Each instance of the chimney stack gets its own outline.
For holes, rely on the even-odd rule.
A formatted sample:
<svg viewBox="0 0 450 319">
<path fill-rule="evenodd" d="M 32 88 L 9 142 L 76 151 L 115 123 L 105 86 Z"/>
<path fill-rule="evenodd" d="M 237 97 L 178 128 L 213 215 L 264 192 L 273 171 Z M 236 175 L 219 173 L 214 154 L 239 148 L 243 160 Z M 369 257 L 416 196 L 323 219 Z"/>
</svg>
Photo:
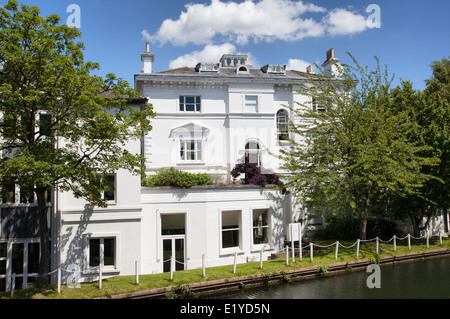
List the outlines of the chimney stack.
<svg viewBox="0 0 450 319">
<path fill-rule="evenodd" d="M 312 65 L 309 65 L 306 70 L 308 72 L 306 73 L 312 74 L 313 73 L 312 70 Z"/>
<path fill-rule="evenodd" d="M 333 48 L 329 50 L 328 50 L 326 54 L 327 55 L 327 59 L 322 65 L 324 72 L 326 76 L 334 77 L 338 77 L 342 74 L 343 70 L 342 67 L 339 63 L 340 59 L 336 58 L 334 54 L 334 50 Z"/>
<path fill-rule="evenodd" d="M 327 51 L 327 61 L 334 58 L 334 50 L 332 47 L 331 49 Z"/>
<path fill-rule="evenodd" d="M 150 52 L 150 45 L 148 41 L 146 44 L 146 53 L 145 51 L 142 55 L 141 53 L 141 60 L 143 63 L 144 69 L 140 72 L 146 74 L 152 73 L 152 64 L 154 60 L 154 54 Z"/>
</svg>

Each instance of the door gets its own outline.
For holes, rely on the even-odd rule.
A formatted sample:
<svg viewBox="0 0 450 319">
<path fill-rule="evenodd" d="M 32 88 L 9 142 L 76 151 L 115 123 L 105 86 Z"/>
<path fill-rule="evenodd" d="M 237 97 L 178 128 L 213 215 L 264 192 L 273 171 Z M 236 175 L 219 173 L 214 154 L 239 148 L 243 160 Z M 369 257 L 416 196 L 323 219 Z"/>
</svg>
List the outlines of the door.
<svg viewBox="0 0 450 319">
<path fill-rule="evenodd" d="M 175 260 L 174 271 L 185 270 L 185 253 L 184 244 L 185 240 L 183 235 L 183 237 L 179 237 L 163 238 L 163 272 L 170 272 L 171 266 L 171 257 L 174 256 Z"/>
<path fill-rule="evenodd" d="M 0 243 L 0 290 L 12 290 L 12 279 L 14 274 L 15 279 L 14 284 L 15 289 L 26 287 L 36 280 L 39 272 L 40 246 L 39 242 L 36 240 L 12 240 L 12 241 Z"/>
</svg>

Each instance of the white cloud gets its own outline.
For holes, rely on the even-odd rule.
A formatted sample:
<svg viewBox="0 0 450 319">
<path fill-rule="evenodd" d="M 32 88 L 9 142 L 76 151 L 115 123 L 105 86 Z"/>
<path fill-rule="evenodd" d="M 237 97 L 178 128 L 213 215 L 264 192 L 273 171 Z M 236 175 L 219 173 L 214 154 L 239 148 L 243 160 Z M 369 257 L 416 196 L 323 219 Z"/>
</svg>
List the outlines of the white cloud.
<svg viewBox="0 0 450 319">
<path fill-rule="evenodd" d="M 188 67 L 194 67 L 200 62 L 219 62 L 219 61 L 223 54 L 244 54 L 248 55 L 248 62 L 255 67 L 259 67 L 259 64 L 253 57 L 251 53 L 244 53 L 236 52 L 236 48 L 234 44 L 226 43 L 221 45 L 207 45 L 201 50 L 192 52 L 181 56 L 174 60 L 170 61 L 169 66 L 170 69 L 173 69 L 187 66 Z"/>
<path fill-rule="evenodd" d="M 344 9 L 334 9 L 328 14 L 324 20 L 327 25 L 328 25 L 327 32 L 333 35 L 340 35 L 358 33 L 364 31 L 367 27 L 367 17 L 348 11 Z"/>
<path fill-rule="evenodd" d="M 226 43 L 221 45 L 207 45 L 200 51 L 195 51 L 181 56 L 174 60 L 170 61 L 169 67 L 172 69 L 186 66 L 191 67 L 195 67 L 198 62 L 218 62 L 223 54 L 234 54 L 236 51 L 236 47 L 232 44 Z"/>
<path fill-rule="evenodd" d="M 290 70 L 295 70 L 299 71 L 306 72 L 306 68 L 310 65 L 314 66 L 313 65 L 313 64 L 303 60 L 299 59 L 289 59 L 287 66 L 287 69 Z"/>
<path fill-rule="evenodd" d="M 162 45 L 168 42 L 178 45 L 184 45 L 188 43 L 201 44 L 210 44 L 217 37 L 240 44 L 246 44 L 251 38 L 255 41 L 270 41 L 274 39 L 281 39 L 287 41 L 297 40 L 306 37 L 324 35 L 325 27 L 322 22 L 311 19 L 303 19 L 299 16 L 308 12 L 326 12 L 325 8 L 310 4 L 306 4 L 301 1 L 283 0 L 263 0 L 256 2 L 249 0 L 241 3 L 229 2 L 223 2 L 219 0 L 212 0 L 209 5 L 201 4 L 189 4 L 185 6 L 186 10 L 182 12 L 177 20 L 166 19 L 155 34 L 151 35 L 146 29 L 141 34 L 149 41 L 158 42 Z"/>
<path fill-rule="evenodd" d="M 275 39 L 287 41 L 296 41 L 308 37 L 318 37 L 326 35 L 341 35 L 358 33 L 367 29 L 367 17 L 354 12 L 349 9 L 336 8 L 330 11 L 323 7 L 301 1 L 287 0 L 249 0 L 239 3 L 221 0 L 212 0 L 210 4 L 187 4 L 177 20 L 165 19 L 156 33 L 152 34 L 147 30 L 142 30 L 142 35 L 146 40 L 163 45 L 169 42 L 175 45 L 184 45 L 191 43 L 198 45 L 203 45 L 224 42 L 234 43 L 240 45 L 246 44 L 250 41 L 265 41 L 269 42 Z M 308 13 L 312 13 L 309 18 L 304 15 Z"/>
</svg>

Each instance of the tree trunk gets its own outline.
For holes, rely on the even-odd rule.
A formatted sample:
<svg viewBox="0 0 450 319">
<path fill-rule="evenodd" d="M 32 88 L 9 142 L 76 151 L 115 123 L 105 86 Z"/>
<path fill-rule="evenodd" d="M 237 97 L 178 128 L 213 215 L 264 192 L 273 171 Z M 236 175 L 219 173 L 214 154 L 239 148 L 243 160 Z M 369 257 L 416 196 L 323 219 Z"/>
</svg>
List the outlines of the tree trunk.
<svg viewBox="0 0 450 319">
<path fill-rule="evenodd" d="M 413 236 L 416 237 L 420 237 L 420 230 L 418 224 L 418 223 L 415 216 L 413 215 L 409 215 L 411 222 L 413 230 Z"/>
<path fill-rule="evenodd" d="M 50 259 L 50 233 L 48 223 L 48 213 L 46 205 L 46 201 L 45 190 L 39 190 L 39 188 L 36 192 L 38 204 L 39 225 L 40 233 L 40 246 L 39 279 L 39 283 L 41 287 L 45 287 L 49 285 Z"/>
<path fill-rule="evenodd" d="M 360 217 L 359 222 L 360 222 L 359 229 L 360 227 L 360 232 L 359 239 L 364 240 L 366 240 L 367 234 L 367 218 L 365 217 Z"/>
</svg>

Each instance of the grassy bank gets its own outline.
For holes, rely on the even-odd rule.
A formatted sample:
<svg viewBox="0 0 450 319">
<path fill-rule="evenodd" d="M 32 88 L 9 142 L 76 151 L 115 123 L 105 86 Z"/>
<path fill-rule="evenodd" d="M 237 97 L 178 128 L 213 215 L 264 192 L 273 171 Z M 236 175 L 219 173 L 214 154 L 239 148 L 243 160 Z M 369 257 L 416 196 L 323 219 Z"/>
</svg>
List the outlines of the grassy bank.
<svg viewBox="0 0 450 319">
<path fill-rule="evenodd" d="M 139 276 L 139 284 L 135 284 L 135 276 L 121 276 L 103 280 L 101 290 L 98 282 L 81 284 L 81 288 L 69 288 L 65 285 L 61 285 L 61 293 L 57 294 L 57 286 L 52 286 L 44 291 L 35 286 L 15 291 L 14 298 L 23 299 L 41 299 L 45 298 L 52 299 L 85 299 L 133 293 L 139 291 L 172 286 L 179 286 L 192 283 L 259 274 L 265 274 L 269 275 L 312 266 L 322 267 L 337 262 L 346 262 L 361 259 L 369 259 L 375 262 L 383 257 L 445 248 L 450 249 L 450 238 L 444 238 L 441 246 L 439 239 L 432 237 L 430 241 L 429 249 L 427 248 L 425 239 L 411 241 L 411 250 L 409 250 L 406 240 L 398 241 L 396 251 L 394 252 L 392 243 L 380 243 L 378 256 L 376 252 L 376 243 L 372 241 L 361 245 L 358 259 L 356 255 L 356 245 L 351 248 L 339 247 L 339 252 L 337 260 L 335 260 L 335 250 L 333 246 L 323 251 L 314 253 L 314 259 L 312 263 L 308 254 L 304 250 L 302 262 L 296 255 L 296 262 L 289 261 L 287 266 L 284 257 L 274 260 L 264 261 L 263 269 L 259 269 L 259 262 L 242 264 L 237 264 L 237 273 L 233 274 L 233 265 L 229 266 L 206 268 L 206 278 L 202 278 L 202 270 L 198 269 L 175 272 L 171 281 L 169 273 Z M 355 241 L 341 241 L 342 245 L 347 247 L 353 245 Z M 0 292 L 0 298 L 11 298 L 9 292 Z M 314 242 L 325 247 L 333 242 Z"/>
</svg>

